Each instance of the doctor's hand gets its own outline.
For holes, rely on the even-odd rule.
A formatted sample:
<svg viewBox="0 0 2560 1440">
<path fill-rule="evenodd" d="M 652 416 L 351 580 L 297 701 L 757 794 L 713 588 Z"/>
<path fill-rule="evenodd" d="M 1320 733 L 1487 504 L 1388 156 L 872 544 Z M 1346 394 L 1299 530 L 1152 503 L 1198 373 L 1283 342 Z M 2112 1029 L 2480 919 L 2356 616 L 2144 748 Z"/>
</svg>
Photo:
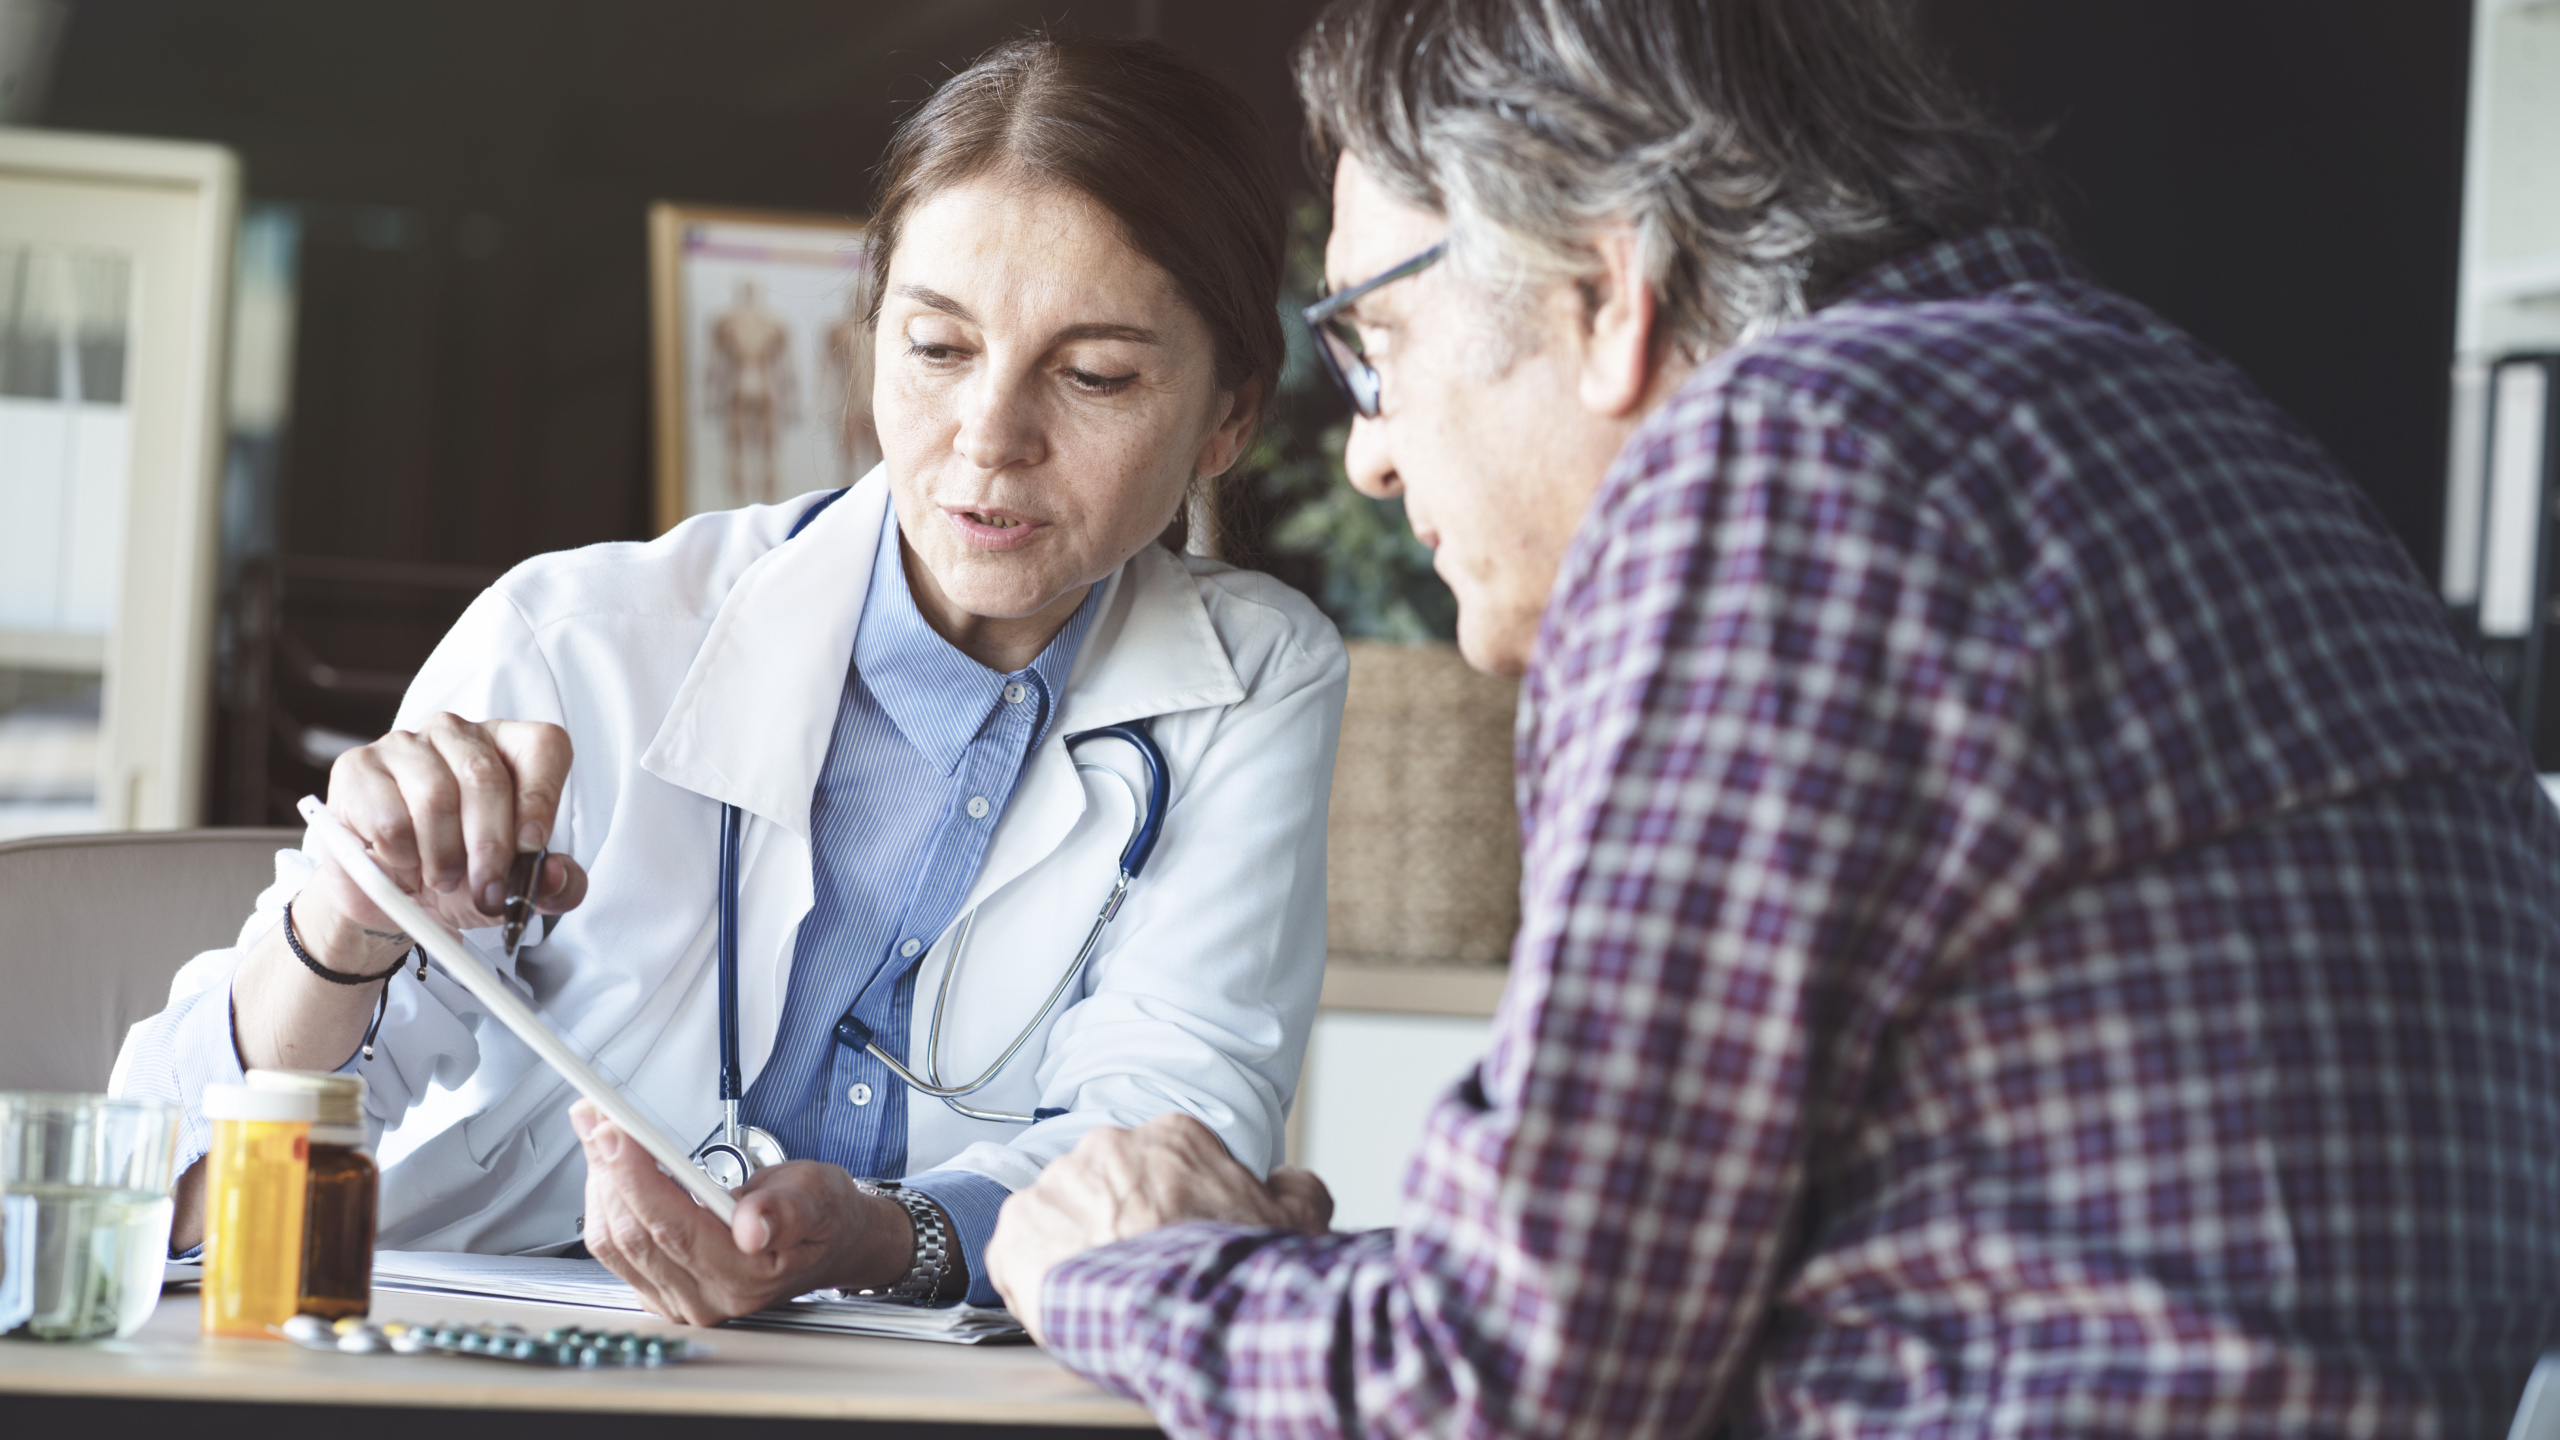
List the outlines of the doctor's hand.
<svg viewBox="0 0 2560 1440">
<path fill-rule="evenodd" d="M 761 1170 L 738 1189 L 734 1222 L 725 1227 L 657 1166 L 646 1150 L 583 1099 L 569 1111 L 589 1164 L 582 1238 L 591 1254 L 632 1285 L 649 1311 L 682 1323 L 708 1327 L 819 1288 L 878 1288 L 896 1283 L 912 1265 L 913 1223 L 899 1203 L 861 1191 L 841 1166 L 797 1160 Z"/>
<path fill-rule="evenodd" d="M 568 732 L 554 724 L 505 720 L 471 722 L 446 712 L 432 717 L 415 732 L 396 731 L 340 755 L 332 767 L 327 799 L 332 812 L 367 844 L 379 866 L 441 920 L 457 929 L 481 928 L 500 921 L 509 869 L 517 855 L 549 843 L 573 754 Z M 295 913 L 307 946 L 319 941 L 300 921 L 315 900 L 331 913 L 375 933 L 397 931 L 332 862 L 324 862 Z M 584 897 L 587 876 L 567 855 L 554 855 L 537 884 L 537 909 L 552 915 L 574 908 Z"/>
<path fill-rule="evenodd" d="M 1256 1227 L 1322 1233 L 1329 1227 L 1334 1202 L 1320 1178 L 1306 1170 L 1281 1166 L 1265 1183 L 1232 1158 L 1214 1132 L 1189 1115 L 1177 1112 L 1157 1117 L 1134 1129 L 1099 1129 L 1088 1133 L 1071 1152 L 1048 1165 L 1037 1182 L 1006 1200 L 985 1254 L 989 1278 L 1017 1319 L 1042 1340 L 1041 1290 L 1051 1268 L 1087 1250 L 1183 1221 L 1206 1220 Z"/>
<path fill-rule="evenodd" d="M 508 871 L 517 852 L 545 845 L 556 822 L 572 751 L 567 733 L 555 724 L 510 721 L 471 722 L 443 713 L 412 732 L 396 732 L 340 755 L 332 769 L 329 809 L 368 845 L 380 867 L 447 924 L 466 930 L 499 922 Z M 280 924 L 253 941 L 234 979 L 234 1039 L 248 1067 L 332 1070 L 348 1062 L 362 1038 L 382 990 L 375 984 L 337 984 L 312 973 L 292 952 Z M 333 861 L 324 859 L 291 904 L 292 931 L 316 964 L 341 975 L 380 976 L 399 963 L 411 943 Z M 537 882 L 537 908 L 548 915 L 563 913 L 582 902 L 588 885 L 583 869 L 564 855 L 553 855 Z"/>
</svg>

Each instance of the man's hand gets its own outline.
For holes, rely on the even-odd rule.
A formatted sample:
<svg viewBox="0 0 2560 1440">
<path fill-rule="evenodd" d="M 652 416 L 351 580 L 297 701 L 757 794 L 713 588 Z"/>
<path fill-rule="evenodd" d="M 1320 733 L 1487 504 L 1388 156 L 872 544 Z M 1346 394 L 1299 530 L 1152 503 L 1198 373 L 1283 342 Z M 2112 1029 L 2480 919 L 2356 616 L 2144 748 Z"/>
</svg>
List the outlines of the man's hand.
<svg viewBox="0 0 2560 1440">
<path fill-rule="evenodd" d="M 735 1192 L 739 1201 L 733 1224 L 725 1227 L 661 1170 L 645 1149 L 582 1099 L 570 1111 L 589 1166 L 583 1236 L 589 1252 L 632 1285 L 650 1312 L 687 1324 L 709 1327 L 821 1287 L 871 1288 L 895 1283 L 910 1268 L 914 1243 L 912 1222 L 897 1202 L 863 1193 L 840 1166 L 798 1160 L 760 1171 Z"/>
<path fill-rule="evenodd" d="M 1185 1113 L 1160 1116 L 1135 1129 L 1101 1129 L 1088 1133 L 1071 1152 L 1047 1166 L 1038 1182 L 1006 1200 L 985 1256 L 990 1278 L 1017 1319 L 1041 1340 L 1040 1294 L 1047 1275 L 1054 1266 L 1086 1250 L 1179 1222 L 1195 1219 L 1322 1234 L 1329 1226 L 1334 1204 L 1328 1190 L 1311 1171 L 1282 1167 L 1265 1184 L 1231 1157 L 1213 1131 Z"/>
</svg>

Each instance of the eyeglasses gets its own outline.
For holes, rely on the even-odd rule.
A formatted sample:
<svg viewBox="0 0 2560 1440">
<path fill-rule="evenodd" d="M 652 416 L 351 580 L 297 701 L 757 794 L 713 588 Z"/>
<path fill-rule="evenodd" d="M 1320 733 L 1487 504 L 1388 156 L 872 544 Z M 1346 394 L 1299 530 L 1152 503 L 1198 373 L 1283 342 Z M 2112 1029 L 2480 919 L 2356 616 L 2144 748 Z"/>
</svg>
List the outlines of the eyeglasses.
<svg viewBox="0 0 2560 1440">
<path fill-rule="evenodd" d="M 1335 293 L 1305 308 L 1302 316 L 1315 342 L 1316 352 L 1359 416 L 1373 420 L 1380 414 L 1380 375 L 1366 359 L 1353 326 L 1339 317 L 1363 297 L 1389 283 L 1415 274 L 1441 259 L 1447 249 L 1445 240 L 1361 283 Z"/>
</svg>

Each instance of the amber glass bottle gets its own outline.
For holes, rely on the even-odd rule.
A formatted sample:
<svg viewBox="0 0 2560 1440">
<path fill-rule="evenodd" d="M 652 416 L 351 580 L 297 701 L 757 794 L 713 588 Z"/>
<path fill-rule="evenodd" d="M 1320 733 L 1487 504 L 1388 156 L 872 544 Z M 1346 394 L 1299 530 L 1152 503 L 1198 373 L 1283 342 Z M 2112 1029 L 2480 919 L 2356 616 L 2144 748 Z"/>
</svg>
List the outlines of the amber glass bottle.
<svg viewBox="0 0 2560 1440">
<path fill-rule="evenodd" d="M 363 1116 L 364 1082 L 359 1076 L 310 1072 L 254 1071 L 249 1078 L 253 1086 L 302 1089 L 317 1096 L 319 1120 L 311 1126 L 299 1303 L 300 1312 L 333 1320 L 368 1315 L 378 1196 L 378 1169 L 367 1151 L 368 1133 Z"/>
</svg>

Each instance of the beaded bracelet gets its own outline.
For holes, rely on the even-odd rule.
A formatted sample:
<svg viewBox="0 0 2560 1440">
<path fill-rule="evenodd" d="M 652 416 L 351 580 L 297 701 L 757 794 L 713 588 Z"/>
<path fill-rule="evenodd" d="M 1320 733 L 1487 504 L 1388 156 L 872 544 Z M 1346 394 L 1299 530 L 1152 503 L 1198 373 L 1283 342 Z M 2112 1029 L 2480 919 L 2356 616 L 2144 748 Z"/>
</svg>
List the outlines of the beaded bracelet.
<svg viewBox="0 0 2560 1440">
<path fill-rule="evenodd" d="M 292 902 L 288 901 L 283 908 L 283 931 L 289 951 L 311 973 L 331 983 L 352 986 L 390 980 L 413 958 L 418 962 L 418 979 L 424 981 L 426 968 L 423 948 L 414 943 L 388 970 L 370 975 L 354 974 L 331 969 L 319 963 L 305 948 L 299 937 L 293 921 Z M 387 1012 L 389 985 L 385 984 L 378 998 L 375 1012 L 363 1039 L 361 1048 L 363 1060 L 369 1061 L 374 1058 L 376 1037 Z"/>
<path fill-rule="evenodd" d="M 368 975 L 333 970 L 319 963 L 305 948 L 299 937 L 293 921 L 292 902 L 288 901 L 283 908 L 283 930 L 290 952 L 310 972 L 331 983 L 352 986 L 388 979 L 400 970 L 421 948 L 413 944 L 388 970 Z"/>
</svg>

